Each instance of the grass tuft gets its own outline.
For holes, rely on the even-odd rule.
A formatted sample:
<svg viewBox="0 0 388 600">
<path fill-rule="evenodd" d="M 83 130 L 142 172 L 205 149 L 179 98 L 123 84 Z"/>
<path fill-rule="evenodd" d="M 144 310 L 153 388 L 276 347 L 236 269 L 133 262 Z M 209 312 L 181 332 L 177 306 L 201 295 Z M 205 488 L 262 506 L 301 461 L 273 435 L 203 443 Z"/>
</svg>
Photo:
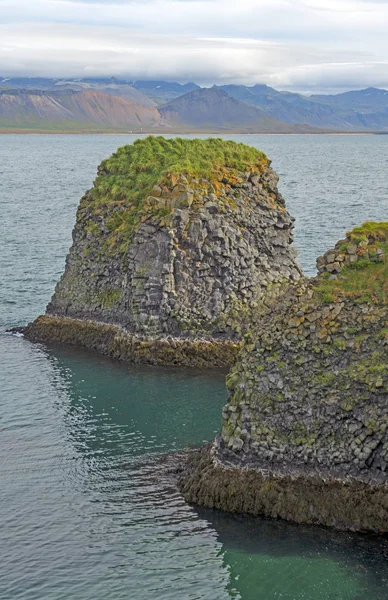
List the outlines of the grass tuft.
<svg viewBox="0 0 388 600">
<path fill-rule="evenodd" d="M 322 303 L 332 303 L 344 298 L 349 298 L 358 303 L 365 303 L 381 305 L 387 304 L 388 296 L 388 222 L 367 222 L 347 233 L 348 242 L 359 243 L 363 241 L 369 242 L 364 251 L 368 250 L 369 258 L 361 258 L 357 261 L 343 268 L 337 279 L 331 280 L 328 273 L 319 278 L 319 282 L 316 288 Z M 370 257 L 375 255 L 378 248 L 383 251 L 382 261 L 370 260 Z"/>
<path fill-rule="evenodd" d="M 104 214 L 106 226 L 110 233 L 105 249 L 109 251 L 125 251 L 132 233 L 151 209 L 145 206 L 145 202 L 153 187 L 167 179 L 182 174 L 186 176 L 211 179 L 225 168 L 233 169 L 244 172 L 254 168 L 262 168 L 264 163 L 268 163 L 266 156 L 258 150 L 245 144 L 213 138 L 204 140 L 175 138 L 171 139 L 150 136 L 144 139 L 137 140 L 131 145 L 121 147 L 108 159 L 101 163 L 93 188 L 86 197 L 82 208 L 87 208 L 92 217 L 100 211 Z M 169 211 L 165 207 L 153 207 L 153 215 L 163 219 Z"/>
</svg>

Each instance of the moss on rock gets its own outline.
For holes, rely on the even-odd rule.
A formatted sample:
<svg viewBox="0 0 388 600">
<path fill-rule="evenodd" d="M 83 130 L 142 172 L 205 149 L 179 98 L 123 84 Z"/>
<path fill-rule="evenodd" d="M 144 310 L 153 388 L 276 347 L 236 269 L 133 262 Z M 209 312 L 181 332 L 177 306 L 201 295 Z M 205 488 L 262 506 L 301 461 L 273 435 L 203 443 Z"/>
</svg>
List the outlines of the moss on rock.
<svg viewBox="0 0 388 600">
<path fill-rule="evenodd" d="M 323 525 L 342 530 L 373 531 L 383 533 L 388 533 L 388 489 L 386 484 L 376 482 L 373 486 L 355 479 L 329 478 L 320 476 L 318 472 L 302 473 L 298 475 L 277 472 L 265 465 L 250 469 L 234 466 L 227 468 L 215 461 L 212 446 L 206 446 L 201 450 L 190 453 L 182 463 L 183 472 L 178 484 L 186 501 L 197 505 L 239 514 L 280 518 L 302 524 Z"/>
<path fill-rule="evenodd" d="M 359 268 L 346 265 L 330 283 L 337 292 L 329 303 L 323 294 L 328 281 L 322 268 L 320 277 L 287 284 L 245 337 L 236 363 L 227 378 L 229 397 L 222 415 L 222 429 L 206 460 L 212 460 L 205 479 L 198 471 L 181 480 L 186 497 L 202 504 L 254 514 L 272 514 L 300 522 L 314 522 L 341 527 L 387 531 L 388 479 L 388 342 L 386 334 L 388 319 L 388 305 L 385 298 L 385 258 L 359 262 Z M 364 231 L 369 235 L 367 246 L 385 244 L 386 224 L 368 224 L 348 234 L 349 244 Z M 357 276 L 361 287 L 367 286 L 371 276 L 373 288 L 363 287 L 363 297 L 357 293 Z M 330 250 L 325 265 L 331 264 L 336 257 Z M 376 268 L 381 269 L 381 277 L 373 277 Z M 376 515 L 368 507 L 372 505 L 377 509 Z"/>
<path fill-rule="evenodd" d="M 172 213 L 177 204 L 167 197 L 166 192 L 173 188 L 175 199 L 180 199 L 179 206 L 187 206 L 194 197 L 192 186 L 184 186 L 193 179 L 203 178 L 194 186 L 207 195 L 210 181 L 219 182 L 226 181 L 237 184 L 241 178 L 240 173 L 251 169 L 260 175 L 269 164 L 267 157 L 261 152 L 250 146 L 216 138 L 191 140 L 179 138 L 166 139 L 162 137 L 149 136 L 145 139 L 137 140 L 132 144 L 120 148 L 108 159 L 103 161 L 99 167 L 93 189 L 84 198 L 80 206 L 80 211 L 87 208 L 89 219 L 87 230 L 97 236 L 100 230 L 92 220 L 93 215 L 107 215 L 105 225 L 109 233 L 104 240 L 102 251 L 112 254 L 126 251 L 135 231 L 145 219 L 153 217 L 162 222 Z"/>
<path fill-rule="evenodd" d="M 94 186 L 81 200 L 73 233 L 73 244 L 67 257 L 65 271 L 47 308 L 47 315 L 80 321 L 92 321 L 119 326 L 128 333 L 137 337 L 207 339 L 209 343 L 224 341 L 225 345 L 241 339 L 254 318 L 258 319 L 267 300 L 278 293 L 283 282 L 297 280 L 302 276 L 291 245 L 293 224 L 277 188 L 278 179 L 265 155 L 252 147 L 218 139 L 198 140 L 170 139 L 149 137 L 122 148 L 100 165 Z"/>
<path fill-rule="evenodd" d="M 346 240 L 342 240 L 336 244 L 335 248 L 326 252 L 324 256 L 317 258 L 318 269 L 321 276 L 318 281 L 317 290 L 322 301 L 329 304 L 337 301 L 341 298 L 349 298 L 359 303 L 387 304 L 388 298 L 388 222 L 367 222 L 347 233 Z"/>
<path fill-rule="evenodd" d="M 141 337 L 129 333 L 119 326 L 89 321 L 44 315 L 38 318 L 24 329 L 24 333 L 29 340 L 36 342 L 56 342 L 88 348 L 118 360 L 156 365 L 196 367 L 197 368 L 228 368 L 235 362 L 240 346 L 239 342 L 201 339 L 190 340 L 190 339 L 167 337 L 163 338 Z"/>
</svg>

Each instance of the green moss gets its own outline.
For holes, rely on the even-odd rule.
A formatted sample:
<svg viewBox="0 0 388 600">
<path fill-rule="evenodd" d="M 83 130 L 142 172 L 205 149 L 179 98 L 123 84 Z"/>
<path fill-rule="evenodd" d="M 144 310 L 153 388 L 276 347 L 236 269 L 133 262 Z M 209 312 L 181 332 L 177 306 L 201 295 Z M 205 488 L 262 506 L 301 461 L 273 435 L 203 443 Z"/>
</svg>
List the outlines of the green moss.
<svg viewBox="0 0 388 600">
<path fill-rule="evenodd" d="M 388 339 L 388 328 L 386 327 L 385 327 L 381 329 L 377 335 L 377 338 L 380 339 Z"/>
<path fill-rule="evenodd" d="M 377 222 L 369 221 L 364 223 L 360 226 L 356 227 L 351 231 L 347 233 L 347 238 L 355 242 L 358 240 L 366 239 L 370 240 L 372 238 L 377 241 L 383 241 L 383 242 L 388 240 L 388 222 Z"/>
<path fill-rule="evenodd" d="M 337 349 L 342 351 L 346 349 L 347 348 L 347 344 L 345 340 L 341 339 L 335 339 L 333 343 L 333 347 Z"/>
<path fill-rule="evenodd" d="M 87 226 L 87 231 L 93 235 L 97 234 L 99 231 L 99 227 L 97 223 L 90 221 Z"/>
<path fill-rule="evenodd" d="M 366 222 L 362 226 L 357 227 L 347 234 L 348 242 L 357 243 L 363 240 L 369 244 L 364 248 L 360 247 L 358 260 L 344 267 L 337 279 L 329 279 L 328 274 L 319 278 L 319 282 L 316 288 L 319 300 L 324 303 L 332 303 L 343 298 L 349 298 L 358 303 L 370 303 L 382 305 L 387 303 L 388 295 L 388 262 L 385 257 L 388 256 L 388 222 Z M 369 259 L 367 253 L 365 259 L 361 256 L 368 250 L 369 256 L 375 257 L 378 247 L 383 251 L 383 261 L 377 262 Z"/>
<path fill-rule="evenodd" d="M 193 140 L 178 138 L 170 139 L 150 136 L 144 139 L 136 140 L 134 144 L 121 147 L 108 159 L 102 162 L 99 168 L 99 174 L 94 183 L 94 188 L 85 196 L 80 210 L 87 209 L 89 219 L 93 220 L 93 214 L 103 214 L 110 234 L 105 242 L 105 251 L 118 250 L 124 253 L 128 246 L 127 242 L 140 222 L 147 217 L 154 217 L 160 220 L 166 217 L 171 211 L 166 206 L 155 203 L 146 205 L 146 201 L 154 186 L 181 175 L 212 179 L 216 173 L 222 182 L 222 170 L 226 168 L 244 172 L 253 169 L 262 170 L 268 163 L 266 156 L 258 150 L 244 144 L 213 138 L 204 140 L 198 139 Z M 90 223 L 88 229 L 97 227 Z"/>
<path fill-rule="evenodd" d="M 329 372 L 325 372 L 327 373 L 322 373 L 318 375 L 317 375 L 313 378 L 313 382 L 317 384 L 328 385 L 329 385 L 333 384 L 336 378 L 334 374 Z"/>
<path fill-rule="evenodd" d="M 112 308 L 116 304 L 120 302 L 122 295 L 122 290 L 105 290 L 98 293 L 97 297 L 101 304 L 106 308 Z"/>
</svg>

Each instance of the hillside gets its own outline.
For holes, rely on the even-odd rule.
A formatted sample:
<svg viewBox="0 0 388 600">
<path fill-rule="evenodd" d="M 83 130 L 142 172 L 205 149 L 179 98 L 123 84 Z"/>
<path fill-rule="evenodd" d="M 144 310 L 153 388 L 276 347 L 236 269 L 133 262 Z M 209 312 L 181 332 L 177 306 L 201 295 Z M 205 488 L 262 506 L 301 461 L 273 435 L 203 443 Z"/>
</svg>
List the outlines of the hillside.
<svg viewBox="0 0 388 600">
<path fill-rule="evenodd" d="M 92 91 L 122 98 L 138 105 L 160 109 L 163 116 L 163 127 L 169 127 L 169 123 L 165 123 L 166 115 L 174 122 L 173 132 L 179 127 L 184 129 L 227 130 L 242 132 L 267 131 L 266 125 L 270 125 L 270 132 L 316 132 L 316 128 L 323 130 L 351 132 L 388 132 L 388 90 L 371 88 L 332 95 L 316 95 L 308 96 L 296 93 L 280 91 L 263 84 L 257 84 L 252 86 L 238 85 L 214 86 L 214 89 L 226 92 L 230 96 L 246 106 L 233 106 L 229 99 L 228 107 L 222 105 L 219 97 L 217 101 L 208 99 L 209 90 L 191 82 L 184 84 L 172 81 L 156 80 L 135 80 L 103 77 L 76 79 L 13 77 L 0 77 L 0 90 L 28 90 L 32 92 L 37 90 L 56 94 L 67 90 L 78 91 Z M 176 105 L 175 101 L 197 91 L 195 96 L 186 98 Z M 260 114 L 248 109 L 248 105 L 259 110 Z M 215 109 L 218 101 L 221 114 Z M 264 112 L 267 123 L 263 124 Z M 282 129 L 278 122 L 282 121 Z M 286 124 L 293 126 L 287 128 Z"/>
<path fill-rule="evenodd" d="M 86 81 L 74 82 L 70 80 L 57 82 L 53 89 L 60 91 L 67 89 L 71 89 L 75 91 L 85 91 L 89 90 L 111 95 L 118 96 L 140 105 L 153 107 L 157 105 L 153 100 L 127 83 L 115 82 L 113 79 L 112 82 L 92 82 Z"/>
<path fill-rule="evenodd" d="M 371 88 L 365 90 L 348 92 L 336 95 L 320 95 L 308 97 L 290 92 L 281 92 L 265 85 L 246 86 L 228 85 L 221 88 L 229 94 L 239 100 L 263 110 L 273 117 L 291 124 L 302 123 L 324 128 L 337 129 L 342 131 L 383 130 L 388 130 L 388 91 Z"/>
<path fill-rule="evenodd" d="M 228 94 L 245 103 L 259 108 L 263 110 L 273 117 L 291 124 L 302 123 L 306 123 L 313 126 L 347 130 L 349 128 L 330 106 L 323 106 L 302 95 L 286 92 L 280 92 L 266 85 L 256 85 L 251 87 L 234 85 L 229 85 L 222 87 Z"/>
<path fill-rule="evenodd" d="M 119 96 L 141 105 L 148 106 L 155 106 L 155 102 L 150 98 L 134 87 L 127 80 L 119 80 L 113 77 L 108 78 L 64 79 L 36 78 L 21 77 L 17 78 L 0 77 L 0 89 L 6 89 L 13 90 L 20 89 L 33 91 L 37 90 L 52 91 L 59 91 L 68 90 L 81 91 L 92 90 L 108 94 Z"/>
<path fill-rule="evenodd" d="M 9 91 L 0 91 L 0 127 L 7 128 L 22 128 L 34 130 L 44 129 L 55 130 L 92 129 L 114 129 L 118 130 L 132 128 L 140 130 L 144 127 L 157 127 L 160 123 L 160 115 L 155 108 L 143 106 L 122 98 L 90 90 L 77 92 L 72 90 L 65 90 L 61 92 L 19 90 Z"/>
<path fill-rule="evenodd" d="M 219 88 L 214 87 L 195 90 L 164 105 L 159 110 L 164 119 L 178 127 L 187 126 L 197 129 L 208 130 L 237 130 L 242 132 L 281 133 L 287 133 L 299 131 L 303 131 L 303 128 L 291 126 L 272 117 L 260 109 L 243 103 Z"/>
<path fill-rule="evenodd" d="M 0 90 L 0 127 L 6 130 L 21 129 L 25 130 L 82 131 L 132 131 L 136 132 L 166 130 L 173 132 L 190 131 L 224 131 L 272 133 L 318 132 L 306 126 L 290 125 L 270 117 L 264 112 L 256 108 L 245 104 L 228 95 L 225 91 L 216 88 L 195 90 L 176 99 L 159 108 L 141 105 L 112 94 L 106 94 L 90 89 L 79 91 L 70 89 L 54 90 Z"/>
</svg>

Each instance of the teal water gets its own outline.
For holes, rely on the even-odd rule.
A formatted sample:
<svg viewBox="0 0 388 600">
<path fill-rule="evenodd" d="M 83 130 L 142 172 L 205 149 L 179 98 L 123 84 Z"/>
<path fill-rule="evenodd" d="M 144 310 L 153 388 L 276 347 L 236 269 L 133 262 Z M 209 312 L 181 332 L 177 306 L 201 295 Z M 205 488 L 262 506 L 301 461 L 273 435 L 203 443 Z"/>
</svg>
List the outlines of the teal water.
<svg viewBox="0 0 388 600">
<path fill-rule="evenodd" d="M 79 198 L 91 184 L 99 161 L 132 137 L 126 136 L 0 136 L 0 587 L 0 600 L 240 599 L 245 600 L 388 600 L 388 542 L 383 538 L 334 532 L 260 519 L 247 519 L 186 506 L 161 469 L 157 458 L 161 453 L 196 445 L 212 438 L 219 428 L 221 408 L 225 401 L 224 375 L 219 373 L 120 365 L 94 354 L 53 346 L 36 345 L 4 333 L 6 327 L 24 323 L 43 311 L 63 267 Z M 282 178 L 281 188 L 291 213 L 296 217 L 296 241 L 305 270 L 313 272 L 314 257 L 344 234 L 346 229 L 367 218 L 386 219 L 388 211 L 388 136 L 241 136 L 268 152 Z"/>
</svg>

